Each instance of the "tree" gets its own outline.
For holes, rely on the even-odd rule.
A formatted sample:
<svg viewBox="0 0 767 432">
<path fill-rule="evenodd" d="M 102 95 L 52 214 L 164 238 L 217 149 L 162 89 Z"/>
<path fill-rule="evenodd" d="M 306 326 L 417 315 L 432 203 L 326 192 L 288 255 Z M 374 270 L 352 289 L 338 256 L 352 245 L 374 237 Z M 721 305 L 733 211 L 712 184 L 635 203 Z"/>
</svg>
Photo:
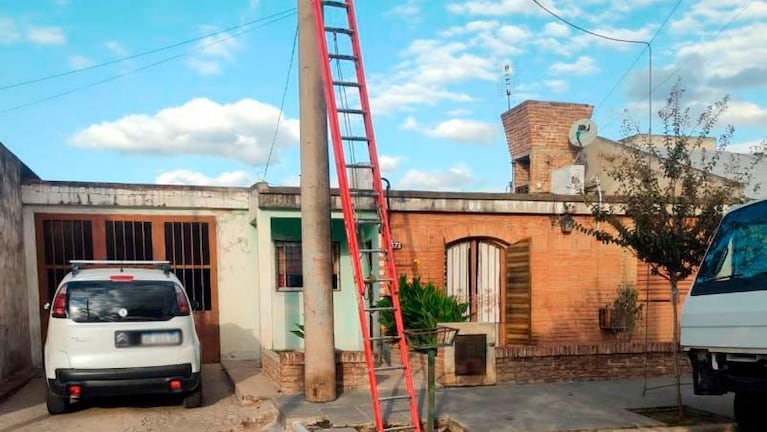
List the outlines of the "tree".
<svg viewBox="0 0 767 432">
<path fill-rule="evenodd" d="M 679 365 L 678 284 L 693 274 L 703 257 L 709 240 L 728 205 L 746 201 L 747 193 L 756 192 L 743 187 L 750 183 L 753 169 L 761 160 L 763 152 L 756 152 L 751 156 L 742 158 L 728 157 L 726 151 L 734 134 L 733 126 L 726 126 L 718 137 L 714 151 L 704 149 L 704 140 L 714 131 L 721 116 L 727 108 L 728 96 L 705 108 L 693 124 L 690 108 L 682 105 L 683 90 L 678 81 L 670 92 L 665 105 L 658 113 L 664 124 L 662 143 L 656 147 L 649 138 L 645 145 L 629 146 L 620 155 L 607 157 L 610 164 L 606 174 L 615 181 L 618 204 L 606 206 L 601 203 L 590 204 L 596 225 L 592 227 L 578 225 L 579 230 L 606 244 L 615 244 L 629 249 L 641 260 L 649 264 L 654 272 L 669 281 L 673 313 L 674 374 L 676 379 L 678 414 L 683 417 Z M 623 132 L 639 132 L 634 123 L 626 121 Z M 714 172 L 727 173 L 726 178 L 714 174 Z"/>
</svg>

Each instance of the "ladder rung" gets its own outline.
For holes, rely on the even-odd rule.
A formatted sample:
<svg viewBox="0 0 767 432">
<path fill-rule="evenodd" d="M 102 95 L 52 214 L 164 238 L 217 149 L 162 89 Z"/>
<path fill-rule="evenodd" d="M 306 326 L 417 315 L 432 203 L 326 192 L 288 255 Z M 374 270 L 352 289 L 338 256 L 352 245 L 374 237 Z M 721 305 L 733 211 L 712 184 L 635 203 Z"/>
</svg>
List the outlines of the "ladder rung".
<svg viewBox="0 0 767 432">
<path fill-rule="evenodd" d="M 383 431 L 386 432 L 408 431 L 412 431 L 415 430 L 415 426 L 411 424 L 406 425 L 394 426 L 388 428 L 384 428 Z"/>
<path fill-rule="evenodd" d="M 354 189 L 349 191 L 352 196 L 359 196 L 376 197 L 379 195 L 378 194 L 375 190 L 365 189 Z"/>
<path fill-rule="evenodd" d="M 404 370 L 404 366 L 383 366 L 385 367 L 380 367 L 374 368 L 375 373 L 376 372 L 381 372 L 397 370 Z"/>
<path fill-rule="evenodd" d="M 366 278 L 365 283 L 371 284 L 369 283 L 378 283 L 385 282 L 383 283 L 391 282 L 394 280 L 391 278 L 378 278 L 376 279 L 367 279 Z"/>
<path fill-rule="evenodd" d="M 330 55 L 329 53 L 329 59 L 354 61 L 358 60 L 356 59 L 358 58 L 352 55 L 331 53 Z"/>
<path fill-rule="evenodd" d="M 365 111 L 358 109 L 354 109 L 338 108 L 337 111 L 339 113 L 349 114 L 353 114 L 364 115 Z"/>
<path fill-rule="evenodd" d="M 347 8 L 348 6 L 345 2 L 341 1 L 322 0 L 321 2 L 323 6 L 335 7 L 342 8 Z"/>
<path fill-rule="evenodd" d="M 326 25 L 325 30 L 327 32 L 338 33 L 343 34 L 352 35 L 353 31 L 352 30 L 347 28 L 333 27 L 327 27 Z"/>
<path fill-rule="evenodd" d="M 359 252 L 362 253 L 386 253 L 387 251 L 387 249 L 375 248 L 372 248 L 368 249 L 359 249 Z"/>
<path fill-rule="evenodd" d="M 400 338 L 397 336 L 377 336 L 373 337 L 370 337 L 371 342 L 372 341 L 387 340 L 397 340 Z"/>
<path fill-rule="evenodd" d="M 359 83 L 351 81 L 333 81 L 333 85 L 335 86 L 350 87 L 362 87 Z"/>
<path fill-rule="evenodd" d="M 374 165 L 370 163 L 349 163 L 351 164 L 346 164 L 346 167 L 349 168 L 374 168 Z"/>
<path fill-rule="evenodd" d="M 389 396 L 379 397 L 379 400 L 383 402 L 383 401 L 387 401 L 400 400 L 408 399 L 411 397 L 410 396 L 406 394 L 404 395 L 399 395 Z"/>
<path fill-rule="evenodd" d="M 389 311 L 393 311 L 394 309 L 394 307 L 373 307 L 371 308 L 366 308 L 365 311 L 368 312 L 374 312 Z"/>
<path fill-rule="evenodd" d="M 341 136 L 341 139 L 345 141 L 351 141 L 366 142 L 370 140 L 366 137 L 362 136 Z"/>
<path fill-rule="evenodd" d="M 382 224 L 382 221 L 378 219 L 361 219 L 356 221 L 357 226 L 358 225 L 378 225 Z"/>
</svg>

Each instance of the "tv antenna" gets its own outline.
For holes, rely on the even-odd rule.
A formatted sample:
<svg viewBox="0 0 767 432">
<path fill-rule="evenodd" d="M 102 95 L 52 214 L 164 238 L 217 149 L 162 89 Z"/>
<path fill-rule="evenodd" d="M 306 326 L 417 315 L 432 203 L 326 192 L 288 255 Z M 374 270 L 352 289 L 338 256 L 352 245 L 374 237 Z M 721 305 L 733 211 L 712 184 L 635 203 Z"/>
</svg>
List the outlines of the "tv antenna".
<svg viewBox="0 0 767 432">
<path fill-rule="evenodd" d="M 512 95 L 511 86 L 511 68 L 509 64 L 504 65 L 504 73 L 505 91 L 507 99 L 507 108 L 511 110 L 511 93 Z"/>
</svg>

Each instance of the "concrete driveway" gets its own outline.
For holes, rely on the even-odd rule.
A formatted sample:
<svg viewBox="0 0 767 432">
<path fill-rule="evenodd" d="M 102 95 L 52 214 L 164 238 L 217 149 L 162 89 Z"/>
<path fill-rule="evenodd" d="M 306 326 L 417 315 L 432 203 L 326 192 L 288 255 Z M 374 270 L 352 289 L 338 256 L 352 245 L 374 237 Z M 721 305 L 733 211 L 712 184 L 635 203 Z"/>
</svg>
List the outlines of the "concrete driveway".
<svg viewBox="0 0 767 432">
<path fill-rule="evenodd" d="M 229 380 L 220 365 L 212 364 L 203 367 L 204 395 L 204 406 L 196 409 L 184 409 L 179 399 L 170 399 L 166 397 L 139 397 L 92 401 L 79 404 L 68 414 L 50 417 L 45 406 L 45 383 L 43 378 L 35 378 L 22 389 L 0 405 L 0 432 L 80 432 L 84 431 L 123 432 L 161 431 L 166 432 L 214 432 L 250 430 L 258 430 L 275 416 L 269 404 L 240 405 L 234 397 Z"/>
</svg>

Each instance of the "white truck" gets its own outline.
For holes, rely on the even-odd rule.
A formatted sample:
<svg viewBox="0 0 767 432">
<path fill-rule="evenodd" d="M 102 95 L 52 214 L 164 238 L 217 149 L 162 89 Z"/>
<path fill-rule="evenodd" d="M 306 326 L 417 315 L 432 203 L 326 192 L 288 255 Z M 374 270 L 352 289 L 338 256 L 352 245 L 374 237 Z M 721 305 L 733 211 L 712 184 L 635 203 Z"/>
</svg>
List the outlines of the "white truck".
<svg viewBox="0 0 767 432">
<path fill-rule="evenodd" d="M 694 393 L 698 395 L 720 395 L 730 392 L 735 393 L 734 412 L 740 430 L 767 430 L 767 200 L 760 200 L 733 209 L 724 216 L 710 244 L 682 310 L 681 323 L 681 346 L 688 356 L 692 365 Z"/>
</svg>

